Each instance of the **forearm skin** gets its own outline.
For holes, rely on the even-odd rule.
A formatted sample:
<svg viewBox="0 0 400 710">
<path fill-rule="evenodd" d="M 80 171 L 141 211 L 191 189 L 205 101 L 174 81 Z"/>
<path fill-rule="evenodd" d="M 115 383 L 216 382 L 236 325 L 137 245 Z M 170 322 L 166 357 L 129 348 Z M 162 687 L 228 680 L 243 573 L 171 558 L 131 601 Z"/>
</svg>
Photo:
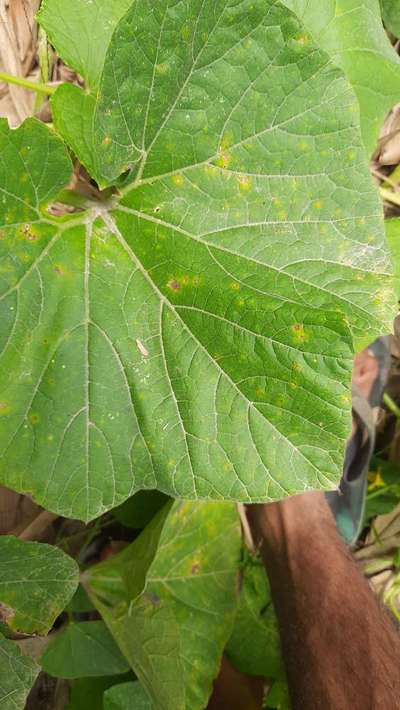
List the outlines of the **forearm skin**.
<svg viewBox="0 0 400 710">
<path fill-rule="evenodd" d="M 400 707 L 400 637 L 392 621 L 380 606 L 336 531 L 334 520 L 322 494 L 308 493 L 276 504 L 252 506 L 248 508 L 248 516 L 253 534 L 258 541 L 270 582 L 272 595 L 279 623 L 282 647 L 287 672 L 293 710 L 395 710 Z"/>
</svg>

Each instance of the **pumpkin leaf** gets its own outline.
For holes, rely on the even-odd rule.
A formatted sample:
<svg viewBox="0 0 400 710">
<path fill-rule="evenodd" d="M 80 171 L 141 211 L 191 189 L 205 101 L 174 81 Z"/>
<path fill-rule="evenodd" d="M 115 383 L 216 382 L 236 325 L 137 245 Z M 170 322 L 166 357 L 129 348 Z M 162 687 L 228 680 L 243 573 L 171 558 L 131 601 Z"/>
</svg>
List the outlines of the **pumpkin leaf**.
<svg viewBox="0 0 400 710">
<path fill-rule="evenodd" d="M 118 22 L 131 5 L 133 0 L 91 0 L 82 2 L 82 0 L 70 0 L 66 3 L 62 0 L 43 0 L 37 19 L 48 35 L 50 41 L 68 65 L 85 78 L 93 90 L 97 86 L 103 66 L 106 51 L 113 32 Z"/>
<path fill-rule="evenodd" d="M 331 489 L 339 481 L 350 418 L 350 379 L 354 350 L 390 328 L 395 304 L 379 199 L 370 177 L 359 130 L 356 100 L 340 70 L 311 42 L 303 43 L 304 31 L 292 12 L 270 0 L 161 2 L 137 1 L 117 25 L 106 54 L 99 91 L 89 97 L 95 116 L 85 150 L 100 181 L 119 184 L 112 197 L 70 217 L 55 218 L 44 208 L 70 179 L 71 165 L 63 143 L 47 127 L 31 119 L 15 132 L 1 122 L 0 207 L 0 477 L 5 486 L 30 494 L 45 507 L 67 517 L 91 519 L 116 506 L 141 489 L 156 489 L 175 498 L 255 501 L 276 499 L 313 488 Z M 63 109 L 65 120 L 77 109 L 71 95 Z"/>
<path fill-rule="evenodd" d="M 230 634 L 237 604 L 237 583 L 241 544 L 239 523 L 235 506 L 228 503 L 199 503 L 177 502 L 159 513 L 135 541 L 119 555 L 90 569 L 87 581 L 89 594 L 131 666 L 146 690 L 156 710 L 201 710 L 205 707 L 212 688 L 212 682 L 218 672 L 224 646 Z M 145 584 L 136 585 L 136 577 L 145 580 Z M 147 559 L 143 555 L 144 550 L 148 551 Z"/>
<path fill-rule="evenodd" d="M 7 640 L 0 633 L 0 707 L 4 710 L 24 710 L 28 695 L 38 675 L 40 668 L 33 660 L 28 657 L 23 655 L 15 642 Z"/>
<path fill-rule="evenodd" d="M 78 586 L 79 572 L 76 562 L 60 550 L 50 545 L 39 543 L 22 541 L 15 537 L 2 535 L 0 539 L 0 616 L 12 630 L 28 634 L 46 634 L 72 597 Z"/>
<path fill-rule="evenodd" d="M 368 155 L 372 154 L 385 118 L 390 109 L 398 102 L 400 87 L 400 59 L 391 45 L 382 25 L 379 0 L 365 0 L 361 3 L 357 0 L 331 0 L 321 3 L 316 0 L 283 0 L 284 4 L 296 13 L 318 44 L 325 49 L 338 66 L 342 67 L 357 96 L 359 103 L 362 134 Z M 304 35 L 302 40 L 306 43 L 310 41 L 309 36 Z"/>
<path fill-rule="evenodd" d="M 60 678 L 75 679 L 73 678 L 105 676 L 126 673 L 129 669 L 129 665 L 122 655 L 105 625 L 102 621 L 89 621 L 78 623 L 71 622 L 64 631 L 54 637 L 47 647 L 41 659 L 41 667 L 50 675 Z"/>
<path fill-rule="evenodd" d="M 268 581 L 264 567 L 260 560 L 251 558 L 248 554 L 242 572 L 243 576 L 241 588 L 239 606 L 232 633 L 226 648 L 226 653 L 233 664 L 237 669 L 246 674 L 265 677 L 271 680 L 281 679 L 284 675 L 280 646 L 279 634 L 277 622 L 271 599 Z"/>
<path fill-rule="evenodd" d="M 116 685 L 109 689 L 104 694 L 104 710 L 152 710 L 152 704 L 147 694 L 139 682 L 134 682 L 130 683 L 125 683 Z"/>
</svg>

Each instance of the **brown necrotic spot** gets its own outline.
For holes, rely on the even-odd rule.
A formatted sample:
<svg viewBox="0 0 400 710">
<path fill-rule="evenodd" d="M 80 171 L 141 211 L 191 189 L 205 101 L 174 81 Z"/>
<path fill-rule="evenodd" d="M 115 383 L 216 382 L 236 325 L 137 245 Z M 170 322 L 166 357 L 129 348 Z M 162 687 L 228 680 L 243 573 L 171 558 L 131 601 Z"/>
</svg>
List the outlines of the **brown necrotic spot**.
<svg viewBox="0 0 400 710">
<path fill-rule="evenodd" d="M 167 287 L 172 290 L 175 291 L 181 290 L 180 289 L 181 287 L 179 282 L 175 279 L 171 279 L 167 284 Z"/>
<path fill-rule="evenodd" d="M 14 609 L 13 609 L 2 603 L 0 603 L 0 621 L 4 623 L 7 623 L 14 617 L 15 613 Z"/>
</svg>

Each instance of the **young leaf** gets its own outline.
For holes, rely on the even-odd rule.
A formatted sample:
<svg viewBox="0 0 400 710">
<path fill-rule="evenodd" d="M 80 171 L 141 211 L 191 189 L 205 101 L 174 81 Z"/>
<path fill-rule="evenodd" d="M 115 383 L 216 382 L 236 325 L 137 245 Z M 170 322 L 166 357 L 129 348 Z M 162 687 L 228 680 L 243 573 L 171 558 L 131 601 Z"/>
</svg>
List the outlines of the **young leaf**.
<svg viewBox="0 0 400 710">
<path fill-rule="evenodd" d="M 104 710 L 154 710 L 147 693 L 139 682 L 133 682 L 131 683 L 125 683 L 116 685 L 106 691 L 103 697 Z"/>
<path fill-rule="evenodd" d="M 75 593 L 67 607 L 67 610 L 73 614 L 81 614 L 93 611 L 93 606 L 87 595 L 87 594 L 83 586 L 79 585 Z"/>
<path fill-rule="evenodd" d="M 60 678 L 70 679 L 95 676 L 103 676 L 126 673 L 129 669 L 129 665 L 118 648 L 104 623 L 100 621 L 90 621 L 79 623 L 70 623 L 63 632 L 55 636 L 47 647 L 41 659 L 41 666 L 49 675 Z"/>
<path fill-rule="evenodd" d="M 34 186 L 45 203 L 70 176 L 70 163 L 61 142 L 48 132 L 51 152 L 43 162 L 46 127 L 30 122 L 32 150 L 19 153 L 24 127 L 13 133 L 4 128 L 2 141 L 9 170 L 0 170 L 2 240 L 0 244 L 1 273 L 0 452 L 2 482 L 12 488 L 30 492 L 43 506 L 66 516 L 88 520 L 117 505 L 138 490 L 155 488 L 175 497 L 256 500 L 274 499 L 311 488 L 331 488 L 339 480 L 350 413 L 350 380 L 353 350 L 350 329 L 359 344 L 390 328 L 393 298 L 379 202 L 372 184 L 359 135 L 355 99 L 342 75 L 312 43 L 304 44 L 301 27 L 289 11 L 269 0 L 247 0 L 241 3 L 162 0 L 156 4 L 142 0 L 120 21 L 107 53 L 100 90 L 91 99 L 96 111 L 87 148 L 104 180 L 114 180 L 141 155 L 132 185 L 83 214 L 57 220 L 38 210 Z M 44 162 L 53 170 L 58 160 L 57 175 L 42 176 Z M 75 110 L 72 99 L 63 108 L 65 119 Z"/>
<path fill-rule="evenodd" d="M 72 597 L 78 585 L 79 572 L 75 561 L 60 550 L 50 545 L 33 542 L 26 542 L 12 536 L 0 536 L 0 615 L 11 629 L 28 634 L 46 634 Z"/>
<path fill-rule="evenodd" d="M 236 588 L 240 555 L 240 530 L 235 505 L 224 503 L 198 503 L 176 502 L 165 520 L 165 510 L 156 516 L 165 521 L 162 528 L 156 536 L 157 520 L 152 522 L 132 545 L 116 557 L 90 570 L 89 593 L 121 649 L 148 693 L 156 710 L 203 710 L 211 692 L 212 682 L 217 674 L 224 646 L 230 633 L 237 602 Z M 138 595 L 135 579 L 137 575 L 147 577 L 144 591 Z M 144 562 L 142 551 L 153 548 L 152 554 Z"/>
<path fill-rule="evenodd" d="M 121 506 L 113 511 L 113 514 L 119 522 L 128 527 L 136 529 L 142 529 L 151 521 L 154 516 L 168 501 L 168 497 L 157 491 L 140 491 L 130 498 Z"/>
<path fill-rule="evenodd" d="M 274 682 L 272 686 L 268 691 L 264 706 L 266 708 L 271 708 L 274 710 L 291 710 L 291 706 L 290 701 L 287 683 L 286 680 L 282 679 Z"/>
<path fill-rule="evenodd" d="M 371 155 L 374 149 L 384 120 L 388 112 L 398 101 L 400 90 L 400 59 L 388 40 L 381 21 L 379 0 L 365 0 L 361 3 L 357 0 L 332 0 L 322 3 L 318 0 L 283 0 L 284 4 L 296 13 L 317 42 L 345 72 L 357 95 L 360 107 L 361 127 L 367 154 Z M 311 40 L 307 35 L 303 35 L 303 41 L 307 43 Z"/>
<path fill-rule="evenodd" d="M 274 680 L 283 677 L 284 673 L 280 649 L 279 633 L 265 570 L 261 562 L 248 557 L 244 567 L 239 606 L 232 633 L 226 648 L 226 653 L 235 667 L 242 672 L 250 675 L 261 676 Z"/>
<path fill-rule="evenodd" d="M 105 691 L 116 684 L 124 684 L 134 680 L 134 674 L 131 672 L 124 675 L 81 678 L 70 682 L 71 689 L 68 703 L 65 710 L 104 710 L 104 704 L 103 700 Z"/>
<path fill-rule="evenodd" d="M 47 33 L 51 42 L 68 65 L 85 78 L 92 90 L 97 86 L 103 66 L 105 54 L 114 29 L 120 19 L 132 4 L 132 0 L 98 0 L 82 2 L 82 0 L 43 0 L 37 19 Z"/>
<path fill-rule="evenodd" d="M 16 643 L 6 639 L 0 634 L 0 706 L 2 710 L 24 710 L 27 697 L 33 685 L 41 668 L 32 660 L 22 654 Z"/>
</svg>

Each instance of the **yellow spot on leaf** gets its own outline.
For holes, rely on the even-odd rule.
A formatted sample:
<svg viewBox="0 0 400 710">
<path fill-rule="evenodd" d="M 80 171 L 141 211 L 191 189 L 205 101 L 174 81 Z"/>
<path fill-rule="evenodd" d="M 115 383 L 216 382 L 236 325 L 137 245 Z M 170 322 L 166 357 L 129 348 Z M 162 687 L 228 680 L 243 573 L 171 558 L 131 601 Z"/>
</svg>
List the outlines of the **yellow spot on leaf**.
<svg viewBox="0 0 400 710">
<path fill-rule="evenodd" d="M 297 323 L 291 326 L 291 330 L 293 334 L 293 340 L 298 343 L 302 343 L 309 339 L 302 324 Z"/>
<path fill-rule="evenodd" d="M 310 37 L 308 35 L 304 34 L 301 35 L 297 37 L 297 42 L 301 45 L 305 45 L 310 41 Z"/>
<path fill-rule="evenodd" d="M 184 178 L 181 174 L 177 174 L 172 176 L 172 180 L 175 185 L 179 187 L 183 186 L 184 182 Z"/>
<path fill-rule="evenodd" d="M 251 189 L 252 183 L 252 179 L 247 176 L 242 176 L 238 178 L 239 184 L 239 189 L 243 191 L 247 191 Z"/>
<path fill-rule="evenodd" d="M 227 150 L 234 142 L 234 136 L 232 131 L 226 131 L 223 136 L 221 140 L 220 146 L 220 150 L 223 151 Z"/>
<path fill-rule="evenodd" d="M 230 162 L 231 164 L 232 157 L 229 151 L 225 150 L 221 150 L 215 162 L 220 167 L 224 169 L 228 169 Z"/>
<path fill-rule="evenodd" d="M 188 41 L 190 38 L 192 33 L 191 26 L 187 24 L 183 26 L 181 30 L 181 37 L 186 41 Z"/>
<path fill-rule="evenodd" d="M 234 290 L 240 290 L 240 284 L 236 282 L 231 282 L 230 284 L 230 288 Z"/>
<path fill-rule="evenodd" d="M 39 416 L 35 413 L 31 413 L 29 416 L 29 421 L 32 423 L 30 424 L 36 425 L 39 421 Z"/>
</svg>

